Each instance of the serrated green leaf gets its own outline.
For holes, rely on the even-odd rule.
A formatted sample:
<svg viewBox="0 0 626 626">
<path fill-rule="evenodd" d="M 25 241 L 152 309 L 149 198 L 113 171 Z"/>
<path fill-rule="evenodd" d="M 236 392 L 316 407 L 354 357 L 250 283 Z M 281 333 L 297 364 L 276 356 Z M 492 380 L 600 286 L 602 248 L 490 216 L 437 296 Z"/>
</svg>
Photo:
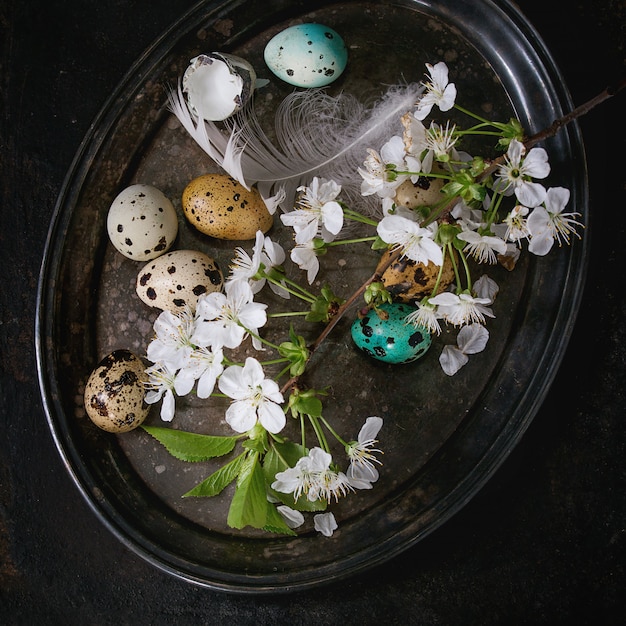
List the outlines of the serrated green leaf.
<svg viewBox="0 0 626 626">
<path fill-rule="evenodd" d="M 248 452 L 238 476 L 237 485 L 228 514 L 227 523 L 232 528 L 241 529 L 247 526 L 261 529 L 266 525 L 268 506 L 266 494 L 264 473 L 259 462 L 259 452 Z"/>
<path fill-rule="evenodd" d="M 219 494 L 227 486 L 237 478 L 245 461 L 246 455 L 243 453 L 222 467 L 192 489 L 183 495 L 183 497 L 189 497 L 193 496 L 202 497 L 211 497 Z"/>
<path fill-rule="evenodd" d="M 265 526 L 263 528 L 266 532 L 270 532 L 280 534 L 284 534 L 292 536 L 297 536 L 297 533 L 289 527 L 282 516 L 274 505 L 268 502 L 267 519 Z"/>
<path fill-rule="evenodd" d="M 183 461 L 198 462 L 225 455 L 233 450 L 238 437 L 222 437 L 198 434 L 167 428 L 142 425 L 142 428 L 164 446 L 172 456 Z"/>
</svg>

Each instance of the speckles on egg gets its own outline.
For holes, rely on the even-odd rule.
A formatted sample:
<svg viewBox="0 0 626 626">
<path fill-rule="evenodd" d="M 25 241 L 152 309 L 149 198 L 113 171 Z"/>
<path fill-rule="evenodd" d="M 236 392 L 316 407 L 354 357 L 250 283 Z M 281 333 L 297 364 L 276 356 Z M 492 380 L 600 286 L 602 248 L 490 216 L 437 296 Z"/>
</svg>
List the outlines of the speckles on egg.
<svg viewBox="0 0 626 626">
<path fill-rule="evenodd" d="M 136 293 L 143 302 L 149 306 L 177 313 L 189 307 L 194 311 L 199 297 L 205 294 L 221 290 L 223 286 L 223 275 L 215 260 L 201 252 L 189 250 L 180 250 L 167 253 L 144 266 L 138 274 L 136 284 Z"/>
<path fill-rule="evenodd" d="M 218 239 L 229 240 L 247 240 L 254 239 L 258 230 L 265 233 L 273 226 L 273 217 L 269 212 L 261 196 L 255 188 L 248 190 L 236 180 L 225 174 L 206 174 L 193 179 L 185 188 L 182 195 L 182 206 L 186 219 L 200 232 Z"/>
<path fill-rule="evenodd" d="M 418 359 L 426 353 L 431 344 L 431 336 L 427 329 L 406 323 L 406 317 L 414 311 L 413 307 L 400 303 L 385 303 L 379 307 L 380 313 L 372 309 L 359 319 L 355 320 L 351 327 L 351 336 L 356 346 L 374 359 L 393 364 L 409 363 Z"/>
<path fill-rule="evenodd" d="M 431 262 L 427 264 L 419 263 L 405 257 L 399 259 L 391 264 L 382 274 L 381 281 L 394 300 L 411 304 L 425 296 L 431 295 L 439 280 L 437 293 L 444 291 L 455 279 L 454 267 L 449 255 L 446 255 L 442 271 L 440 276 L 440 267 Z M 378 268 L 385 266 L 393 252 L 387 251 L 382 254 Z"/>
<path fill-rule="evenodd" d="M 142 184 L 133 184 L 119 193 L 110 206 L 107 218 L 107 231 L 112 244 L 125 257 L 138 261 L 146 261 L 157 257 L 170 249 L 176 238 L 178 231 L 178 219 L 172 202 L 158 189 L 150 185 Z"/>
<path fill-rule="evenodd" d="M 92 372 L 85 387 L 84 402 L 86 413 L 94 424 L 107 432 L 118 433 L 128 432 L 143 423 L 149 412 L 149 407 L 144 400 L 146 390 L 145 385 L 148 379 L 143 362 L 130 351 L 121 349 L 113 352 L 105 357 Z"/>
<path fill-rule="evenodd" d="M 299 87 L 323 87 L 335 81 L 345 70 L 348 56 L 346 45 L 340 35 L 332 29 L 321 24 L 312 23 L 292 26 L 275 35 L 267 44 L 264 51 L 264 59 L 269 69 L 279 78 L 292 85 Z"/>
</svg>

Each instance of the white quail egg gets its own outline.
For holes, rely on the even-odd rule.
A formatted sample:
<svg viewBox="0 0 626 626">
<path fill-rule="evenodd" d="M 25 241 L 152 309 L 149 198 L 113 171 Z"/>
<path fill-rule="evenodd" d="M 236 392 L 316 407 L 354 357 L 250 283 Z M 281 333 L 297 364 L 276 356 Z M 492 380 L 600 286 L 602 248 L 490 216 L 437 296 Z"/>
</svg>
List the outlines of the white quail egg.
<svg viewBox="0 0 626 626">
<path fill-rule="evenodd" d="M 171 201 L 158 189 L 148 184 L 133 184 L 119 193 L 110 206 L 107 218 L 107 230 L 111 242 L 116 249 L 127 258 L 138 261 L 145 261 L 153 259 L 166 252 L 175 241 L 178 231 L 178 221 L 175 209 Z"/>
</svg>

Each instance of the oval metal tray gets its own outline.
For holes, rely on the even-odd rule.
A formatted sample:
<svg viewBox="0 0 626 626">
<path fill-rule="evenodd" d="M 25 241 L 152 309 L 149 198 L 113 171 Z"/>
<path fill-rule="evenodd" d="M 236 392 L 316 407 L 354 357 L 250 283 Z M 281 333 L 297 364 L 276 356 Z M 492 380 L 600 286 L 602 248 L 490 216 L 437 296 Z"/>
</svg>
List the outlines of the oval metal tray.
<svg viewBox="0 0 626 626">
<path fill-rule="evenodd" d="M 367 415 L 378 414 L 386 420 L 379 439 L 385 453 L 381 477 L 374 489 L 345 500 L 334 510 L 340 525 L 332 538 L 324 538 L 308 527 L 295 538 L 232 531 L 225 525 L 227 500 L 179 497 L 210 473 L 210 464 L 185 464 L 170 457 L 141 430 L 118 436 L 97 430 L 85 416 L 81 396 L 87 376 L 103 355 L 118 347 L 144 353 L 156 312 L 143 305 L 134 294 L 134 281 L 140 266 L 116 253 L 107 239 L 105 223 L 110 202 L 124 186 L 138 181 L 156 185 L 172 199 L 179 212 L 181 191 L 191 178 L 217 168 L 187 136 L 167 109 L 167 93 L 195 54 L 212 51 L 228 51 L 252 61 L 260 76 L 272 79 L 261 58 L 265 43 L 283 28 L 302 21 L 323 22 L 342 34 L 349 48 L 349 68 L 331 88 L 370 98 L 394 82 L 422 80 L 425 62 L 447 61 L 463 102 L 505 120 L 514 112 L 529 133 L 539 131 L 572 107 L 558 69 L 533 29 L 510 3 L 484 0 L 400 0 L 392 2 L 292 2 L 272 0 L 261 4 L 241 1 L 198 4 L 145 52 L 112 95 L 84 141 L 65 182 L 50 229 L 39 285 L 36 341 L 40 384 L 51 431 L 69 473 L 95 512 L 120 540 L 154 565 L 184 579 L 216 589 L 247 593 L 282 592 L 320 585 L 376 565 L 423 539 L 463 506 L 491 476 L 523 434 L 545 396 L 565 350 L 581 296 L 586 261 L 586 241 L 554 251 L 544 259 L 524 255 L 515 271 L 495 270 L 501 290 L 488 326 L 491 336 L 489 347 L 453 378 L 444 376 L 436 359 L 448 336 L 439 337 L 426 357 L 408 366 L 388 366 L 367 359 L 351 346 L 346 320 L 325 348 L 322 363 L 311 372 L 314 387 L 329 386 L 328 415 L 355 436 Z M 546 142 L 552 165 L 550 183 L 570 187 L 572 205 L 587 220 L 587 192 L 584 153 L 576 124 Z M 209 240 L 181 220 L 177 247 L 204 250 L 227 268 L 234 244 Z M 370 251 L 344 254 L 341 264 L 326 260 L 339 283 L 352 284 L 376 262 Z M 174 426 L 207 433 L 205 403 L 191 399 L 180 402 Z M 275 79 L 256 95 L 261 115 L 269 119 L 273 107 L 291 88 Z"/>
</svg>

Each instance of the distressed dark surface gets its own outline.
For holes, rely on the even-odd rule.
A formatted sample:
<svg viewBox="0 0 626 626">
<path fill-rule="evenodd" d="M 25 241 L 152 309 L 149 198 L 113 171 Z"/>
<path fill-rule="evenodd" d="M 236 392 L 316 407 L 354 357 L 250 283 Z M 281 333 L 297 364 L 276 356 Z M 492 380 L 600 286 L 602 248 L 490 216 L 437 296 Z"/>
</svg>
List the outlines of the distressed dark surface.
<svg viewBox="0 0 626 626">
<path fill-rule="evenodd" d="M 622 167 L 625 95 L 604 105 L 581 122 L 589 160 L 592 224 L 591 262 L 584 300 L 570 346 L 548 397 L 522 441 L 484 489 L 461 512 L 431 536 L 392 561 L 360 577 L 302 594 L 261 598 L 224 595 L 198 588 L 155 570 L 117 541 L 85 504 L 62 465 L 46 425 L 37 385 L 33 342 L 36 282 L 50 216 L 70 162 L 102 103 L 145 47 L 191 3 L 156 0 L 127 3 L 116 0 L 48 3 L 26 0 L 0 5 L 2 72 L 0 255 L 4 274 L 1 293 L 0 428 L 0 621 L 9 624 L 170 624 L 257 623 L 528 624 L 621 624 L 624 618 L 626 515 L 625 415 L 626 307 L 624 297 L 626 202 Z M 549 46 L 578 104 L 624 74 L 625 5 L 615 0 L 556 0 L 550 3 L 527 0 L 518 3 Z"/>
</svg>

